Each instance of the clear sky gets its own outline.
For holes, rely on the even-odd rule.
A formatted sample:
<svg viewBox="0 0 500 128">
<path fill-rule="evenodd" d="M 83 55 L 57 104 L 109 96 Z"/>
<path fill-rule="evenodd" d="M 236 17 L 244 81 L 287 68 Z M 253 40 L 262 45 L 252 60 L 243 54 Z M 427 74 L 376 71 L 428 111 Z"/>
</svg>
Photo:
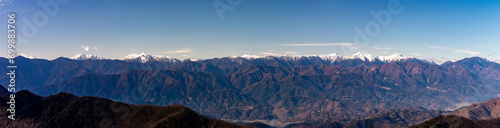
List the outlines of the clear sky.
<svg viewBox="0 0 500 128">
<path fill-rule="evenodd" d="M 62 56 L 69 57 L 79 54 L 94 54 L 112 58 L 122 58 L 128 54 L 144 52 L 183 59 L 209 58 L 248 54 L 261 56 L 274 55 L 311 55 L 336 53 L 342 55 L 349 55 L 359 51 L 382 56 L 398 53 L 419 58 L 452 59 L 460 59 L 473 56 L 479 56 L 492 60 L 500 60 L 500 0 L 472 0 L 468 1 L 450 0 L 401 0 L 397 1 L 383 0 L 367 1 L 349 0 L 269 0 L 222 0 L 43 0 L 49 2 L 49 11 L 44 10 L 45 5 L 31 0 L 0 0 L 1 15 L 0 20 L 0 36 L 0 40 L 7 41 L 7 14 L 13 10 L 17 13 L 17 30 L 19 39 L 17 44 L 18 52 L 43 58 L 52 59 Z M 7 56 L 6 48 L 2 48 L 0 56 Z M 390 19 L 385 15 L 372 15 L 371 10 L 377 14 L 389 14 Z M 354 29 L 358 27 L 362 34 Z M 36 28 L 35 32 L 28 28 Z"/>
</svg>

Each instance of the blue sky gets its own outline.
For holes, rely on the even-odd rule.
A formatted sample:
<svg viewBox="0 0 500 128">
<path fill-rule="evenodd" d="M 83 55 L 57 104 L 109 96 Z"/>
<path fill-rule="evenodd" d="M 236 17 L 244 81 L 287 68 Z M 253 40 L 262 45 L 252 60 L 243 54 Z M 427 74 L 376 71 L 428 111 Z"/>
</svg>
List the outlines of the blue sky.
<svg viewBox="0 0 500 128">
<path fill-rule="evenodd" d="M 17 48 L 20 53 L 51 59 L 62 56 L 69 57 L 79 54 L 94 54 L 112 58 L 122 58 L 128 54 L 144 52 L 178 58 L 209 58 L 248 54 L 261 56 L 274 55 L 308 55 L 337 53 L 341 55 L 349 55 L 359 51 L 382 56 L 398 53 L 419 58 L 452 59 L 460 59 L 473 56 L 480 56 L 492 60 L 500 60 L 500 7 L 500 1 L 490 0 L 472 1 L 443 0 L 439 1 L 429 0 L 401 0 L 397 1 L 383 0 L 371 1 L 339 0 L 243 0 L 239 3 L 230 3 L 226 0 L 59 0 L 42 0 L 57 4 L 58 10 L 51 13 L 44 10 L 43 6 L 31 0 L 0 0 L 1 14 L 5 15 L 13 10 L 17 12 L 18 37 L 23 39 L 18 40 Z M 385 21 L 385 26 L 372 15 L 371 11 L 381 14 L 391 9 L 388 5 L 394 5 L 400 11 L 396 14 L 389 12 L 390 20 L 383 16 L 379 16 Z M 369 41 L 354 41 L 359 32 L 355 31 L 356 26 L 365 34 L 370 29 L 372 36 L 368 35 Z M 213 3 L 227 9 L 231 7 L 232 11 L 226 11 L 219 16 Z M 1 16 L 0 21 L 0 29 L 6 30 L 7 16 Z M 33 33 L 27 29 L 30 22 L 38 31 Z M 0 50 L 2 56 L 7 56 L 6 48 Z M 0 31 L 0 35 L 7 35 L 6 31 Z M 0 40 L 7 40 L 6 36 L 0 36 Z"/>
</svg>

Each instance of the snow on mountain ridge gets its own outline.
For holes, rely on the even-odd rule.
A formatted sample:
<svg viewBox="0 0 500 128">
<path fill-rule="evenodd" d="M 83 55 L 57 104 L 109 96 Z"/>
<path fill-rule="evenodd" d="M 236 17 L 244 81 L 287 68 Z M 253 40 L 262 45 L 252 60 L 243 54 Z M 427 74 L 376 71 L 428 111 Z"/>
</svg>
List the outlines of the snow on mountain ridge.
<svg viewBox="0 0 500 128">
<path fill-rule="evenodd" d="M 21 53 L 17 56 L 21 56 L 29 59 L 39 59 L 39 57 L 35 57 L 35 56 L 22 53 Z"/>
<path fill-rule="evenodd" d="M 244 55 L 240 57 L 248 59 L 253 59 L 260 58 L 260 56 L 255 55 L 251 55 L 245 54 Z"/>
<path fill-rule="evenodd" d="M 107 59 L 107 58 L 100 56 L 92 54 L 80 54 L 76 55 L 70 58 L 70 59 L 79 60 L 100 60 Z"/>
<path fill-rule="evenodd" d="M 130 61 L 134 61 L 138 62 L 145 63 L 148 61 L 152 60 L 161 61 L 171 62 L 175 63 L 177 59 L 167 56 L 155 55 L 143 52 L 144 53 L 136 54 L 130 54 L 123 58 L 123 60 Z"/>
<path fill-rule="evenodd" d="M 349 56 L 342 56 L 335 53 L 319 55 L 294 55 L 274 56 L 260 57 L 255 55 L 251 55 L 245 54 L 240 57 L 247 59 L 254 59 L 258 58 L 265 59 L 269 59 L 280 58 L 284 60 L 295 61 L 296 61 L 303 58 L 309 58 L 307 59 L 315 58 L 319 58 L 323 60 L 328 62 L 333 63 L 336 61 L 346 59 L 360 59 L 363 61 L 368 61 L 372 62 L 377 61 L 381 61 L 386 63 L 404 61 L 402 60 L 411 59 L 415 57 L 408 57 L 401 54 L 397 53 L 387 56 L 378 56 L 361 52 L 357 52 Z M 229 57 L 231 58 L 235 58 L 234 55 L 233 57 Z"/>
<path fill-rule="evenodd" d="M 332 63 L 339 59 L 343 59 L 345 57 L 338 55 L 336 54 L 338 53 L 333 53 L 331 54 L 317 55 L 317 57 L 319 57 L 324 60 L 329 62 Z"/>
<path fill-rule="evenodd" d="M 407 57 L 401 54 L 397 53 L 395 53 L 395 54 L 387 56 L 378 56 L 378 59 L 383 62 L 387 63 L 394 62 L 402 61 L 402 60 L 414 58 L 415 57 Z"/>
<path fill-rule="evenodd" d="M 354 54 L 353 54 L 349 57 L 346 58 L 355 59 L 360 59 L 364 61 L 368 60 L 368 61 L 372 62 L 376 60 L 377 58 L 375 55 L 363 53 L 362 52 L 358 52 Z"/>
<path fill-rule="evenodd" d="M 242 63 L 245 61 L 257 59 L 279 59 L 285 61 L 291 61 L 318 60 L 318 59 L 332 64 L 340 60 L 359 59 L 363 61 L 367 61 L 374 62 L 379 61 L 385 63 L 397 62 L 408 61 L 412 62 L 419 61 L 432 64 L 440 64 L 436 59 L 432 58 L 423 59 L 419 59 L 412 57 L 407 56 L 397 53 L 391 55 L 385 56 L 379 56 L 362 52 L 358 52 L 351 55 L 343 56 L 336 53 L 317 55 L 294 55 L 272 56 L 268 56 L 264 57 L 255 55 L 245 54 L 241 56 L 228 56 L 227 58 L 234 61 L 238 61 L 238 63 Z M 116 60 L 132 61 L 136 62 L 145 63 L 149 61 L 158 61 L 174 63 L 182 63 L 183 61 L 172 57 L 159 55 L 155 55 L 143 52 L 138 54 L 130 54 L 121 59 Z M 111 59 L 108 58 L 91 54 L 79 54 L 69 58 L 76 60 L 94 60 Z M 22 56 L 26 58 L 38 58 L 36 57 L 21 54 L 18 56 Z M 490 61 L 500 63 L 500 60 L 492 60 Z M 208 59 L 199 59 L 194 61 L 203 61 Z M 452 60 L 449 62 L 454 62 L 458 60 Z M 191 61 L 190 59 L 187 60 Z"/>
</svg>

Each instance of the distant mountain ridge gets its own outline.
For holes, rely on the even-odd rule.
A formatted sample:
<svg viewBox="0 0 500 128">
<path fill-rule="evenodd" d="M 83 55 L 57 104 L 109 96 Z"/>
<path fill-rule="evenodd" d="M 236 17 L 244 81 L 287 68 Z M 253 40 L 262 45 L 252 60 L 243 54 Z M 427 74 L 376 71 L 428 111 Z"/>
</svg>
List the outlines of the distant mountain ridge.
<svg viewBox="0 0 500 128">
<path fill-rule="evenodd" d="M 500 80 L 500 64 L 495 62 L 490 61 L 484 58 L 476 57 L 471 57 L 473 58 L 462 59 L 464 60 L 459 60 L 454 62 L 450 62 L 442 64 L 444 66 L 452 67 L 467 70 L 480 75 L 485 78 L 495 80 Z"/>
<path fill-rule="evenodd" d="M 101 56 L 99 56 L 92 54 L 79 54 L 77 55 L 76 55 L 70 58 L 70 59 L 77 60 L 100 60 L 109 59 Z"/>
<path fill-rule="evenodd" d="M 61 57 L 53 60 L 37 59 L 31 59 L 18 56 L 16 60 L 19 67 L 20 76 L 25 79 L 21 81 L 18 89 L 32 89 L 47 84 L 51 84 L 60 82 L 69 78 L 91 73 L 102 74 L 115 74 L 124 72 L 128 70 L 152 70 L 175 69 L 182 69 L 192 71 L 196 71 L 209 72 L 222 75 L 232 73 L 241 68 L 252 65 L 278 66 L 291 67 L 317 65 L 341 65 L 349 67 L 364 65 L 368 66 L 386 63 L 377 59 L 370 61 L 364 61 L 358 58 L 346 59 L 335 54 L 308 56 L 291 56 L 271 57 L 273 56 L 255 58 L 233 57 L 228 57 L 194 61 L 186 60 L 182 61 L 177 59 L 168 57 L 153 55 L 145 53 L 139 54 L 132 54 L 121 60 L 108 59 L 101 56 L 81 54 L 76 56 L 71 59 Z M 401 62 L 413 62 L 426 63 L 415 58 L 397 59 L 392 58 Z M 6 62 L 0 64 L 0 70 L 7 71 L 6 65 L 8 60 L 5 58 L 0 58 L 0 62 Z M 0 76 L 0 84 L 7 85 L 5 76 Z"/>
<path fill-rule="evenodd" d="M 128 55 L 124 58 L 121 60 L 129 61 L 133 61 L 138 62 L 145 63 L 149 61 L 161 61 L 173 63 L 174 63 L 178 62 L 176 63 L 183 62 L 177 59 L 166 56 L 154 55 L 146 53 L 142 52 L 144 53 L 136 54 L 130 54 Z"/>
<path fill-rule="evenodd" d="M 431 59 L 418 59 L 414 57 L 411 57 L 396 53 L 386 56 L 379 56 L 362 52 L 358 52 L 348 56 L 342 56 L 335 53 L 330 54 L 316 55 L 294 55 L 272 56 L 263 56 L 251 55 L 245 54 L 241 56 L 233 56 L 218 58 L 211 58 L 214 59 L 218 59 L 229 58 L 234 59 L 241 58 L 249 60 L 256 59 L 266 59 L 279 58 L 287 60 L 295 60 L 301 58 L 320 58 L 324 61 L 328 61 L 332 63 L 339 60 L 354 59 L 359 59 L 363 61 L 368 61 L 372 62 L 375 61 L 380 61 L 385 63 L 396 62 L 423 62 L 433 64 L 437 64 Z M 107 58 L 102 56 L 91 54 L 78 54 L 72 57 L 69 57 L 69 59 L 78 60 L 116 60 L 133 61 L 138 62 L 145 63 L 149 61 L 163 61 L 174 62 L 178 63 L 188 61 L 193 61 L 189 59 L 182 60 L 174 58 L 168 56 L 156 55 L 144 52 L 142 53 L 135 54 L 130 54 L 120 59 L 115 59 Z M 35 57 L 28 55 L 22 54 L 18 56 L 20 56 L 31 59 L 43 59 L 41 58 Z M 455 62 L 459 60 L 448 60 L 442 64 L 448 63 Z M 490 62 L 500 63 L 500 60 L 493 60 Z M 195 61 L 212 60 L 210 59 L 199 59 Z"/>
<path fill-rule="evenodd" d="M 397 53 L 387 56 L 377 56 L 372 54 L 368 54 L 360 52 L 358 52 L 348 56 L 341 56 L 336 54 L 336 53 L 320 55 L 295 55 L 273 56 L 268 56 L 262 57 L 254 55 L 250 55 L 246 54 L 240 57 L 236 56 L 224 57 L 222 58 L 236 58 L 255 59 L 259 59 L 259 58 L 263 59 L 273 57 L 287 59 L 292 59 L 318 57 L 324 59 L 324 61 L 330 61 L 332 62 L 339 59 L 360 59 L 360 60 L 373 62 L 374 61 L 381 61 L 386 63 L 395 62 L 399 62 L 411 59 L 417 59 L 413 57 L 408 57 L 401 54 Z M 133 61 L 140 62 L 144 63 L 148 61 L 175 61 L 182 62 L 181 60 L 174 58 L 166 56 L 156 55 L 143 52 L 138 54 L 130 54 L 119 60 Z M 102 56 L 91 54 L 79 54 L 69 58 L 76 60 L 110 60 L 110 59 Z M 433 63 L 429 61 L 421 60 L 425 62 Z M 30 58 L 33 59 L 35 58 Z M 41 58 L 36 58 L 39 59 Z"/>
</svg>

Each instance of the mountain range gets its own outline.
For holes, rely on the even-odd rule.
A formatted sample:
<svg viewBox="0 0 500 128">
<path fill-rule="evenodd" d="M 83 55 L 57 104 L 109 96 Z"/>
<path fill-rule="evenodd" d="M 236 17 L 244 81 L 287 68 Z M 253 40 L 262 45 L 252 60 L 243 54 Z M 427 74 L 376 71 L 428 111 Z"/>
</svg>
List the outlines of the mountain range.
<svg viewBox="0 0 500 128">
<path fill-rule="evenodd" d="M 417 58 L 407 56 L 397 53 L 387 56 L 377 56 L 372 54 L 368 54 L 360 52 L 348 56 L 344 56 L 338 55 L 336 53 L 320 55 L 294 55 L 276 56 L 287 59 L 291 59 L 308 58 L 317 57 L 321 58 L 325 61 L 330 61 L 332 62 L 336 60 L 343 59 L 359 59 L 363 61 L 379 61 L 387 63 L 393 62 L 406 61 L 411 59 L 415 59 Z M 130 54 L 121 59 L 112 59 L 105 57 L 97 55 L 91 54 L 78 54 L 69 58 L 76 60 L 119 60 L 134 61 L 144 63 L 148 61 L 173 61 L 182 62 L 181 60 L 174 58 L 166 56 L 159 55 L 155 55 L 143 52 L 138 54 Z M 231 56 L 228 58 L 236 58 L 255 59 L 271 57 L 275 56 L 268 56 L 263 57 L 255 55 L 248 55 L 246 54 L 240 57 L 235 56 Z M 36 58 L 32 56 L 22 54 L 20 55 L 26 58 L 35 59 L 39 59 L 41 58 Z M 427 60 L 422 60 L 430 63 L 434 62 Z M 187 59 L 183 61 L 191 60 Z M 203 60 L 202 58 L 198 60 Z"/>
<path fill-rule="evenodd" d="M 235 72 L 240 68 L 252 65 L 295 67 L 313 65 L 341 65 L 349 67 L 363 65 L 367 66 L 386 63 L 390 61 L 415 62 L 428 62 L 409 57 L 403 57 L 398 54 L 386 57 L 382 57 L 361 53 L 356 53 L 349 57 L 345 57 L 334 54 L 307 56 L 255 57 L 250 57 L 246 55 L 242 57 L 229 57 L 192 61 L 188 59 L 183 61 L 173 58 L 142 53 L 140 54 L 131 54 L 121 60 L 115 59 L 106 59 L 105 57 L 88 54 L 80 54 L 70 59 L 61 57 L 53 60 L 39 59 L 31 59 L 20 56 L 17 57 L 16 62 L 19 66 L 19 76 L 26 80 L 20 81 L 18 89 L 33 89 L 42 85 L 58 83 L 64 80 L 74 77 L 92 73 L 101 74 L 113 74 L 122 73 L 128 70 L 152 70 L 175 69 L 182 69 L 192 71 L 198 71 L 214 73 L 224 75 Z M 1 84 L 7 86 L 6 76 L 0 76 Z M 7 72 L 6 63 L 0 63 L 0 70 Z M 0 62 L 7 62 L 7 58 L 0 58 Z"/>
<path fill-rule="evenodd" d="M 499 92 L 500 80 L 498 75 L 500 71 L 499 64 L 479 57 L 473 57 L 440 65 L 427 61 L 396 54 L 388 57 L 383 57 L 360 53 L 347 57 L 339 56 L 335 54 L 311 56 L 301 56 L 259 57 L 255 56 L 229 57 L 190 61 L 166 57 L 150 56 L 146 54 L 138 54 L 122 60 L 98 59 L 78 59 L 58 58 L 54 60 L 32 59 L 21 57 L 16 58 L 18 65 L 18 89 L 26 89 L 43 96 L 55 95 L 61 92 L 67 92 L 80 96 L 95 96 L 132 104 L 148 104 L 160 106 L 178 104 L 188 107 L 201 114 L 219 119 L 230 120 L 237 122 L 256 120 L 269 120 L 282 123 L 273 126 L 284 126 L 288 122 L 304 121 L 313 122 L 320 122 L 337 119 L 352 119 L 370 121 L 368 117 L 379 115 L 403 108 L 410 111 L 453 110 L 457 108 L 496 97 Z M 394 117 L 402 121 L 401 126 L 409 126 L 423 120 L 410 120 L 406 118 Z M 8 77 L 0 76 L 2 86 L 6 84 Z M 0 70 L 7 71 L 5 63 Z M 4 57 L 0 61 L 8 61 Z"/>
</svg>

